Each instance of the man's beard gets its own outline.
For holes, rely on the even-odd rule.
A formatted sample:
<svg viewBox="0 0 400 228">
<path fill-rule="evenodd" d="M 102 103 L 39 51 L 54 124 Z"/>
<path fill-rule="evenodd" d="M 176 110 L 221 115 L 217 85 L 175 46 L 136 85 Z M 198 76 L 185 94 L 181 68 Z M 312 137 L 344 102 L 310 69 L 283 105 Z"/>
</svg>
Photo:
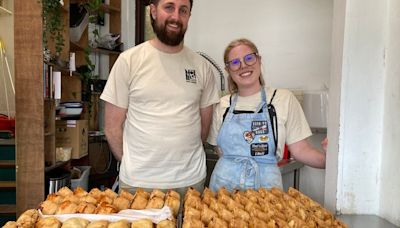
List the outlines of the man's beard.
<svg viewBox="0 0 400 228">
<path fill-rule="evenodd" d="M 186 30 L 185 30 L 180 22 L 176 22 L 175 24 L 176 24 L 181 28 L 180 32 L 177 33 L 173 32 L 168 32 L 167 29 L 167 24 L 169 23 L 173 23 L 174 22 L 170 21 L 167 20 L 164 25 L 160 25 L 155 21 L 153 21 L 153 28 L 154 32 L 159 40 L 163 43 L 170 46 L 177 46 L 183 41 Z"/>
</svg>

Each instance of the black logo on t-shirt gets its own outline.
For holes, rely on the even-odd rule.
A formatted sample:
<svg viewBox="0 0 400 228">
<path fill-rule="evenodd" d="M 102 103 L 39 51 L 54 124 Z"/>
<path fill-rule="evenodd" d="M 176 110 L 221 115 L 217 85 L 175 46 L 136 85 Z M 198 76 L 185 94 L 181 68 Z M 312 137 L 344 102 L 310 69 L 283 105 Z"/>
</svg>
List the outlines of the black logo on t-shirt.
<svg viewBox="0 0 400 228">
<path fill-rule="evenodd" d="M 195 70 L 186 69 L 185 71 L 186 77 L 186 82 L 192 83 L 196 83 L 197 81 L 196 77 L 196 73 Z"/>
</svg>

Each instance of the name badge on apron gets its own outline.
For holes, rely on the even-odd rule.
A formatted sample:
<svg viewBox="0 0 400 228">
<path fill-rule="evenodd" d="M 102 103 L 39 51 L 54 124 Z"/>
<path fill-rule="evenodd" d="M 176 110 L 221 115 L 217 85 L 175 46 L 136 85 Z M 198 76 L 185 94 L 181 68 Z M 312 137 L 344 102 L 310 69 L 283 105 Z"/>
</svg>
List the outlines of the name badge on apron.
<svg viewBox="0 0 400 228">
<path fill-rule="evenodd" d="M 268 125 L 267 121 L 252 121 L 251 126 L 252 132 L 253 132 L 257 135 L 261 135 L 268 134 Z"/>
<path fill-rule="evenodd" d="M 263 156 L 268 154 L 268 143 L 254 143 L 250 145 L 251 155 L 253 156 Z"/>
</svg>

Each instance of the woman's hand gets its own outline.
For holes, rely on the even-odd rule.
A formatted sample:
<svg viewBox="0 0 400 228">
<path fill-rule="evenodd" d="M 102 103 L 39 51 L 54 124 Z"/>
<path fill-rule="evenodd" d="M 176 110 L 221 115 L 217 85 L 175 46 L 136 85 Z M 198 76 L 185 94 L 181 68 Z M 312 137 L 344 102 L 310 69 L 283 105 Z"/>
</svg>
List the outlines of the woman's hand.
<svg viewBox="0 0 400 228">
<path fill-rule="evenodd" d="M 327 151 L 328 142 L 328 138 L 326 137 L 325 136 L 324 140 L 321 141 L 321 145 L 322 147 L 325 152 Z"/>
<path fill-rule="evenodd" d="M 220 157 L 222 157 L 223 153 L 221 149 L 219 148 L 221 147 L 216 146 L 214 149 L 215 153 Z"/>
</svg>

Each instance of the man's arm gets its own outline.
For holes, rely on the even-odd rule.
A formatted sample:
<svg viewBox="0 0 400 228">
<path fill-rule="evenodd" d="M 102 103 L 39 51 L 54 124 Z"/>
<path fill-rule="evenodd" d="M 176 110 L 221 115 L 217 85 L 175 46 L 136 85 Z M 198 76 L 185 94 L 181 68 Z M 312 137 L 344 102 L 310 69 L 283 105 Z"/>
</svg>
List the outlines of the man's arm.
<svg viewBox="0 0 400 228">
<path fill-rule="evenodd" d="M 212 117 L 213 109 L 213 105 L 211 105 L 200 109 L 201 123 L 201 138 L 203 143 L 206 142 L 208 135 L 210 127 Z"/>
<path fill-rule="evenodd" d="M 325 168 L 326 158 L 326 154 L 317 149 L 310 144 L 307 140 L 306 138 L 295 143 L 288 145 L 288 148 L 293 158 L 305 164 L 315 168 Z"/>
<path fill-rule="evenodd" d="M 109 146 L 115 157 L 117 161 L 121 161 L 123 154 L 123 128 L 126 117 L 127 109 L 121 108 L 112 104 L 108 102 L 105 102 L 105 133 Z"/>
</svg>

